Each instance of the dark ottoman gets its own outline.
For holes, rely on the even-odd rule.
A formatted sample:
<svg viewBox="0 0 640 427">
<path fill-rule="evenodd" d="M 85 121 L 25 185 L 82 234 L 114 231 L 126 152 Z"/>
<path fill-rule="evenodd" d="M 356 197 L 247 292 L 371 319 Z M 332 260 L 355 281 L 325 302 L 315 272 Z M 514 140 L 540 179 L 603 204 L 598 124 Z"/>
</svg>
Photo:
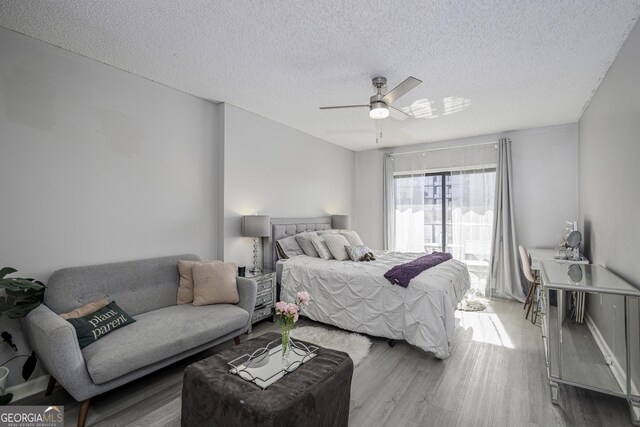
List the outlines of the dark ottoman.
<svg viewBox="0 0 640 427">
<path fill-rule="evenodd" d="M 350 391 L 353 368 L 353 362 L 347 353 L 322 348 L 318 349 L 318 355 L 264 390 L 254 384 L 229 373 L 228 361 L 253 351 L 280 337 L 279 333 L 268 333 L 189 366 L 185 369 L 182 396 L 182 427 L 201 426 L 347 426 L 349 417 Z"/>
</svg>

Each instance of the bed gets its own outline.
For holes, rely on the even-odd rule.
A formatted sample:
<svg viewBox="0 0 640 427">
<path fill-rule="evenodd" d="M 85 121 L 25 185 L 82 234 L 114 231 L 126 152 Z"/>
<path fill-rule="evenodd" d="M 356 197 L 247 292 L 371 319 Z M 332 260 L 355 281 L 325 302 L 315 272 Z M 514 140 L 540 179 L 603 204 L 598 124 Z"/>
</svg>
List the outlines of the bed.
<svg viewBox="0 0 640 427">
<path fill-rule="evenodd" d="M 412 280 L 407 288 L 391 284 L 383 275 L 393 266 L 408 262 L 424 254 L 383 251 L 374 251 L 376 261 L 362 262 L 327 260 L 301 255 L 278 261 L 274 245 L 277 240 L 306 231 L 331 229 L 330 218 L 300 219 L 272 219 L 271 258 L 273 267 L 277 268 L 280 286 L 280 300 L 294 301 L 297 291 L 308 291 L 312 298 L 312 303 L 304 308 L 303 315 L 313 320 L 373 336 L 404 340 L 441 359 L 449 357 L 455 322 L 454 313 L 457 305 L 470 287 L 469 273 L 465 264 L 456 260 L 450 260 L 423 272 Z"/>
</svg>

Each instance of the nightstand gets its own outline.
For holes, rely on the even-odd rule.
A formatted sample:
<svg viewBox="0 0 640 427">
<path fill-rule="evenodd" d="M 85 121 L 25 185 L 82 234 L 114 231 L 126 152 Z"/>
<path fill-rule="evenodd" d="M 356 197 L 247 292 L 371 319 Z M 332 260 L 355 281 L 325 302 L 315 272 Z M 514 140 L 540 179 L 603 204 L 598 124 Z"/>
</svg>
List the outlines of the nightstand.
<svg viewBox="0 0 640 427">
<path fill-rule="evenodd" d="M 275 314 L 274 310 L 276 299 L 276 272 L 268 270 L 263 270 L 262 272 L 255 274 L 248 272 L 245 277 L 253 279 L 257 281 L 257 291 L 256 302 L 252 318 L 252 325 L 257 322 L 265 319 L 271 317 L 272 321 L 275 320 Z M 247 333 L 252 333 L 252 327 L 251 325 Z"/>
</svg>

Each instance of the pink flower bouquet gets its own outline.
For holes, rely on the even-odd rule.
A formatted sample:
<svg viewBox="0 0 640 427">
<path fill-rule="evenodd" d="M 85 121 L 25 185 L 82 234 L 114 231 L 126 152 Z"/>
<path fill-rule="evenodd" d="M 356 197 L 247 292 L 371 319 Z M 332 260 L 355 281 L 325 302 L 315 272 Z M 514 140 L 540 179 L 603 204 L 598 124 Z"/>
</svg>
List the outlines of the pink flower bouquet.
<svg viewBox="0 0 640 427">
<path fill-rule="evenodd" d="M 289 334 L 294 325 L 298 321 L 301 305 L 309 305 L 310 298 L 309 294 L 303 291 L 296 294 L 296 303 L 289 303 L 282 301 L 277 302 L 275 305 L 275 311 L 278 323 L 280 325 L 282 333 L 282 340 L 283 356 L 286 356 L 289 348 Z"/>
<path fill-rule="evenodd" d="M 280 301 L 275 304 L 275 312 L 278 317 L 278 322 L 281 326 L 285 325 L 289 325 L 292 327 L 299 318 L 300 306 L 309 304 L 310 298 L 309 294 L 303 291 L 297 293 L 296 303 L 287 303 L 283 301 Z"/>
</svg>

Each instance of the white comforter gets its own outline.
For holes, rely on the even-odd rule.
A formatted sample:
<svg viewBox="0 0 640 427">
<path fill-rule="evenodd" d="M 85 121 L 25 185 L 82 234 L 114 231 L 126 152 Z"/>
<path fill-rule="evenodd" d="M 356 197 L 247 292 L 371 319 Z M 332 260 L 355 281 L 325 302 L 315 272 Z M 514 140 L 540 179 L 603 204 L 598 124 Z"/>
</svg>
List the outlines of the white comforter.
<svg viewBox="0 0 640 427">
<path fill-rule="evenodd" d="M 470 286 L 469 274 L 466 265 L 456 260 L 450 260 L 423 272 L 412 280 L 407 288 L 391 284 L 383 275 L 392 267 L 410 261 L 424 254 L 375 251 L 376 261 L 360 262 L 325 260 L 301 255 L 287 260 L 282 269 L 281 300 L 293 302 L 298 291 L 307 291 L 311 296 L 312 302 L 303 309 L 303 314 L 311 319 L 368 335 L 404 340 L 442 359 L 448 357 L 455 324 L 454 311 Z"/>
</svg>

